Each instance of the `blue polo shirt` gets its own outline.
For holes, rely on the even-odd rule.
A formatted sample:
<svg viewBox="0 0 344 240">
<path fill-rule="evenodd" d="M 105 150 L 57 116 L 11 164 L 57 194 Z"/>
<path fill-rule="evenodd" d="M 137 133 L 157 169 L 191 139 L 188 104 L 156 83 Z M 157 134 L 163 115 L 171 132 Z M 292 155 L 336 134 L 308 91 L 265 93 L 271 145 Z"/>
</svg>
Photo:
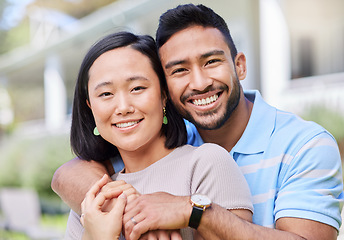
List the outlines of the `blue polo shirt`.
<svg viewBox="0 0 344 240">
<path fill-rule="evenodd" d="M 242 136 L 230 153 L 239 166 L 247 181 L 253 197 L 254 212 L 253 217 L 253 222 L 259 225 L 274 228 L 276 220 L 282 217 L 292 217 L 309 219 L 331 225 L 338 230 L 341 224 L 341 218 L 340 214 L 344 199 L 341 160 L 337 144 L 331 134 L 314 122 L 305 121 L 293 114 L 276 109 L 265 102 L 258 91 L 245 91 L 245 96 L 254 104 L 248 124 Z M 185 120 L 188 134 L 188 144 L 196 146 L 203 145 L 203 141 L 194 125 Z M 114 161 L 114 168 L 116 172 L 123 168 L 123 161 Z"/>
<path fill-rule="evenodd" d="M 258 91 L 245 91 L 245 95 L 254 105 L 248 124 L 242 136 L 230 153 L 239 166 L 247 181 L 253 197 L 254 211 L 253 220 L 255 224 L 273 228 L 277 219 L 284 217 L 292 217 L 309 219 L 331 225 L 338 230 L 341 224 L 341 209 L 344 200 L 341 161 L 339 151 L 335 139 L 324 128 L 313 122 L 305 121 L 293 114 L 276 109 L 265 102 Z M 187 121 L 188 139 L 188 144 L 200 146 L 203 142 L 195 127 Z"/>
</svg>

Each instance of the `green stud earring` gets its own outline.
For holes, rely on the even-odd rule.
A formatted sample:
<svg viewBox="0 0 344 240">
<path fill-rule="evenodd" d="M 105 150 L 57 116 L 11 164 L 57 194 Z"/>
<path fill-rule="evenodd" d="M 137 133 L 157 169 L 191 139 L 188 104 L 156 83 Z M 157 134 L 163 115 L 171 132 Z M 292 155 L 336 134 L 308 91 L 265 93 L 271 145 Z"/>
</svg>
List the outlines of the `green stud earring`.
<svg viewBox="0 0 344 240">
<path fill-rule="evenodd" d="M 164 114 L 163 119 L 163 124 L 166 125 L 168 124 L 168 120 L 166 114 L 166 110 L 164 106 L 163 111 L 163 116 Z"/>
<path fill-rule="evenodd" d="M 95 136 L 99 136 L 100 134 L 96 126 L 93 131 L 93 133 Z"/>
</svg>

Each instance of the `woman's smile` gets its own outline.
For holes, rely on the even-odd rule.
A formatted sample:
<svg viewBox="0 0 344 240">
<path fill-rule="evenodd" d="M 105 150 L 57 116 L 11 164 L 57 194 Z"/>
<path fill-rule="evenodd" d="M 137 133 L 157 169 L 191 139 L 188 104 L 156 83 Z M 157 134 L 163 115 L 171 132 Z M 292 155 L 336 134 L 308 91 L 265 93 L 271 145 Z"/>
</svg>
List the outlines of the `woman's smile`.
<svg viewBox="0 0 344 240">
<path fill-rule="evenodd" d="M 143 120 L 143 118 L 139 120 L 134 120 L 122 122 L 120 122 L 113 124 L 115 127 L 122 129 L 131 127 L 135 126 Z"/>
</svg>

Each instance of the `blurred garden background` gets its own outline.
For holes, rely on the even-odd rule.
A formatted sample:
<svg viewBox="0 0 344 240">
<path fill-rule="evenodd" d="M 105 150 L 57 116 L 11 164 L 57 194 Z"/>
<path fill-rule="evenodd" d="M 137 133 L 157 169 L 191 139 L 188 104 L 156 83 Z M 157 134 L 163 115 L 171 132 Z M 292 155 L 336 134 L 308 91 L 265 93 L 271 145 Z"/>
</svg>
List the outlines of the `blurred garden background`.
<svg viewBox="0 0 344 240">
<path fill-rule="evenodd" d="M 259 89 L 266 100 L 273 105 L 285 110 L 297 113 L 305 119 L 317 122 L 331 132 L 338 142 L 343 160 L 344 150 L 344 0 L 238 0 L 204 0 L 194 1 L 172 0 L 23 0 L 0 0 L 0 189 L 13 188 L 29 188 L 38 193 L 43 226 L 54 226 L 63 232 L 65 227 L 69 209 L 49 187 L 54 172 L 59 166 L 74 157 L 69 147 L 69 133 L 71 109 L 75 80 L 82 58 L 92 43 L 105 34 L 121 30 L 127 30 L 140 34 L 149 34 L 154 36 L 160 14 L 181 3 L 202 3 L 212 8 L 226 20 L 239 50 L 246 54 L 248 62 L 248 77 L 243 83 L 244 89 Z M 28 239 L 26 235 L 0 230 L 0 239 Z M 0 213 L 0 223 L 5 220 L 4 215 Z"/>
</svg>

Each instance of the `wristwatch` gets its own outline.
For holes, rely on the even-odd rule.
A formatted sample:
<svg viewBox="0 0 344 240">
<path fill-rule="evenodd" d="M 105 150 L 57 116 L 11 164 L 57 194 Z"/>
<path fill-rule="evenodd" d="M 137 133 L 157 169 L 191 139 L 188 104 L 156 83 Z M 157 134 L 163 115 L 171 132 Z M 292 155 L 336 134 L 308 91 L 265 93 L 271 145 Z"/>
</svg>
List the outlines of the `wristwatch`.
<svg viewBox="0 0 344 240">
<path fill-rule="evenodd" d="M 200 223 L 202 215 L 205 210 L 211 206 L 212 202 L 207 196 L 200 194 L 195 194 L 193 195 L 192 195 L 190 200 L 191 200 L 192 207 L 193 207 L 189 222 L 189 226 L 195 229 L 197 229 Z"/>
</svg>

